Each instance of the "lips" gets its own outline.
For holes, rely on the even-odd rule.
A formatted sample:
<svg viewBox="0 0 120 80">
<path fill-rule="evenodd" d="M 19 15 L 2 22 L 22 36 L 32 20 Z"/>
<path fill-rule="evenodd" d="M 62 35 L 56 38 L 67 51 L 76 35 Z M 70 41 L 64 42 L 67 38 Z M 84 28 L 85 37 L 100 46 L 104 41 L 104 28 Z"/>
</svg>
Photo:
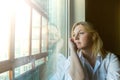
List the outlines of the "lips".
<svg viewBox="0 0 120 80">
<path fill-rule="evenodd" d="M 82 43 L 78 42 L 77 41 L 76 46 L 78 46 Z"/>
</svg>

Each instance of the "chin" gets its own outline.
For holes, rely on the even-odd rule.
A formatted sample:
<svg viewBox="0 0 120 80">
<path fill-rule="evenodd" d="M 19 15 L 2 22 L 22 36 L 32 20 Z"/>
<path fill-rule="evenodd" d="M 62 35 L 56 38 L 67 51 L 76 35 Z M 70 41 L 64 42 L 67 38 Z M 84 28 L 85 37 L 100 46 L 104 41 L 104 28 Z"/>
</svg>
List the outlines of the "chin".
<svg viewBox="0 0 120 80">
<path fill-rule="evenodd" d="M 77 47 L 78 49 L 82 49 L 82 47 L 78 46 Z"/>
<path fill-rule="evenodd" d="M 80 50 L 81 49 L 85 49 L 85 47 L 79 46 L 76 47 Z"/>
</svg>

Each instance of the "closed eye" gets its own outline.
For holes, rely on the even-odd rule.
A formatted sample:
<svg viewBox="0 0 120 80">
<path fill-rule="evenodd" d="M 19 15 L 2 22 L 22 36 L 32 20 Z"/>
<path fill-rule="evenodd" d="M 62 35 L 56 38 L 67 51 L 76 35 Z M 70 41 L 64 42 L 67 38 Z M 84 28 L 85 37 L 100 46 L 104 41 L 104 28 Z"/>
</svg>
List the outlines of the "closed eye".
<svg viewBox="0 0 120 80">
<path fill-rule="evenodd" d="M 86 32 L 81 32 L 78 34 L 84 34 Z"/>
</svg>

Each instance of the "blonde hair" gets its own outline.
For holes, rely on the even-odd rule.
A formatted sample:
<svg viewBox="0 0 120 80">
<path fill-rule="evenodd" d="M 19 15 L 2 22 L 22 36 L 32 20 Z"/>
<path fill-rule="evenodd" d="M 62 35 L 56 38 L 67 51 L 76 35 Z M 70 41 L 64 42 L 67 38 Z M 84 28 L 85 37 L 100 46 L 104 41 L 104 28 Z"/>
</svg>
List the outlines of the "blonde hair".
<svg viewBox="0 0 120 80">
<path fill-rule="evenodd" d="M 97 56 L 98 52 L 99 53 L 103 56 L 101 57 L 105 57 L 107 53 L 106 52 L 103 48 L 103 43 L 98 33 L 90 23 L 86 22 L 78 22 L 74 24 L 72 28 L 71 35 L 73 38 L 73 32 L 76 26 L 81 25 L 85 28 L 86 32 L 90 33 L 92 36 L 93 43 L 92 48 L 92 50 L 93 56 Z"/>
</svg>

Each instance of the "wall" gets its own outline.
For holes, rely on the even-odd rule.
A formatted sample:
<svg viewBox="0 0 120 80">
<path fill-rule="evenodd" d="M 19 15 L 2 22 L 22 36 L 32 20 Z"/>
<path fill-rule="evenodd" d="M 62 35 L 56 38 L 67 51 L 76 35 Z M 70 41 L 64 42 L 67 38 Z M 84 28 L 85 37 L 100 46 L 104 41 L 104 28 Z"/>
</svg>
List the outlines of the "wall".
<svg viewBox="0 0 120 80">
<path fill-rule="evenodd" d="M 84 21 L 85 19 L 85 0 L 70 0 L 70 27 L 72 27 L 75 22 Z"/>
<path fill-rule="evenodd" d="M 105 49 L 106 49 L 112 52 L 117 53 L 119 54 L 120 52 L 120 0 L 86 0 L 86 12 L 85 17 L 86 15 L 86 21 L 90 22 L 96 26 L 98 30 L 98 32 L 99 32 L 104 44 Z"/>
</svg>

